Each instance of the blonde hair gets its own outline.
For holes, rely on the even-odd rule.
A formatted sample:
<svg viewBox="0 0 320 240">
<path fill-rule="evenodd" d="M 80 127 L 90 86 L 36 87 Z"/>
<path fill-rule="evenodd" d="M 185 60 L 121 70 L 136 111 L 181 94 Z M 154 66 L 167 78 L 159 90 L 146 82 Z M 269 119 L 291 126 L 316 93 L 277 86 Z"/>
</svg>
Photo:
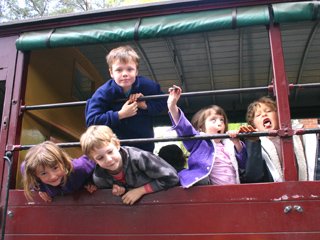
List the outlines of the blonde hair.
<svg viewBox="0 0 320 240">
<path fill-rule="evenodd" d="M 118 139 L 111 129 L 107 126 L 103 125 L 92 125 L 87 129 L 85 133 L 83 133 L 80 139 L 80 142 L 83 153 L 88 156 L 92 161 L 94 159 L 93 158 L 91 154 L 92 152 L 95 148 L 99 148 L 103 146 L 107 143 L 112 143 L 116 145 L 117 146 L 121 145 L 120 144 Z"/>
<path fill-rule="evenodd" d="M 40 167 L 48 167 L 52 168 L 58 165 L 58 167 L 62 169 L 67 173 L 64 177 L 63 182 L 66 183 L 67 177 L 71 172 L 73 168 L 71 161 L 71 157 L 62 149 L 54 143 L 50 141 L 46 141 L 37 145 L 36 145 L 29 149 L 26 155 L 25 160 L 22 167 L 23 173 L 23 178 L 24 194 L 28 200 L 33 200 L 32 196 L 31 189 L 39 190 L 39 186 L 40 180 L 36 175 L 37 169 Z"/>
<path fill-rule="evenodd" d="M 248 124 L 253 126 L 254 128 L 254 117 L 255 113 L 257 110 L 261 105 L 261 104 L 265 104 L 266 106 L 270 107 L 271 110 L 276 112 L 277 110 L 277 106 L 275 101 L 269 97 L 264 96 L 257 100 L 253 102 L 248 106 L 246 115 L 246 119 Z"/>
<path fill-rule="evenodd" d="M 205 123 L 206 119 L 213 113 L 218 114 L 216 115 L 221 115 L 224 117 L 225 131 L 226 133 L 228 130 L 228 121 L 227 116 L 225 112 L 220 106 L 214 105 L 210 105 L 199 110 L 193 117 L 191 121 L 191 122 L 195 129 L 199 131 L 206 132 Z"/>
<path fill-rule="evenodd" d="M 129 61 L 133 61 L 136 65 L 136 66 L 138 70 L 140 57 L 138 55 L 131 46 L 127 45 L 123 46 L 121 46 L 110 51 L 108 55 L 106 57 L 106 61 L 108 65 L 109 69 L 112 69 L 112 65 L 117 61 L 119 61 L 122 63 L 128 63 Z"/>
</svg>

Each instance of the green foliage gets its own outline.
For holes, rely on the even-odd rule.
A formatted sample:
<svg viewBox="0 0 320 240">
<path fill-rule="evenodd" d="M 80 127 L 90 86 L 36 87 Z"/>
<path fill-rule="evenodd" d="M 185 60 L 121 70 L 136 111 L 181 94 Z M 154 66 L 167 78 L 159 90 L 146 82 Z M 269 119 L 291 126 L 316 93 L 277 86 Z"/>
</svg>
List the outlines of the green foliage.
<svg viewBox="0 0 320 240">
<path fill-rule="evenodd" d="M 103 0 L 105 1 L 97 0 L 0 0 L 0 22 L 4 22 L 18 20 L 23 20 L 38 17 L 49 16 L 53 16 L 61 14 L 73 13 L 80 12 L 103 9 L 122 6 L 155 2 L 160 0 Z"/>
</svg>

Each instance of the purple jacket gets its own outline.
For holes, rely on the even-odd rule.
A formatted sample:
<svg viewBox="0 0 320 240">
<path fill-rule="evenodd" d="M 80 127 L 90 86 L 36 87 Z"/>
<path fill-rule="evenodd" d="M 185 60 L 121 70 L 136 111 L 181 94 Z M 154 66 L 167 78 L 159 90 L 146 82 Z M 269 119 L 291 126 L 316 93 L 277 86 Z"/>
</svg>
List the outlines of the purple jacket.
<svg viewBox="0 0 320 240">
<path fill-rule="evenodd" d="M 209 175 L 214 162 L 215 155 L 215 151 L 214 146 L 211 140 L 190 140 L 186 141 L 183 141 L 185 147 L 190 153 L 188 160 L 188 169 L 185 169 L 179 172 L 180 182 L 182 186 L 186 188 L 190 187 L 201 180 L 205 178 Z M 177 125 L 175 125 L 169 112 L 169 115 L 171 119 L 173 125 L 173 129 L 177 132 L 178 136 L 189 136 L 200 135 L 200 133 L 195 130 L 184 114 L 180 109 L 180 117 L 179 121 Z M 241 168 L 245 165 L 246 157 L 246 150 L 244 146 L 241 152 L 238 154 L 233 146 L 238 163 L 241 167 Z M 237 179 L 240 184 L 238 169 L 236 169 Z M 230 142 L 232 142 L 228 139 L 225 139 Z"/>
<path fill-rule="evenodd" d="M 74 192 L 83 188 L 84 185 L 89 182 L 92 178 L 92 174 L 95 167 L 95 163 L 87 158 L 85 155 L 84 155 L 79 158 L 75 159 L 72 160 L 73 170 L 68 177 L 65 185 L 55 187 L 50 185 L 44 184 L 41 181 L 40 185 L 39 183 L 40 191 L 45 192 L 50 196 L 53 197 L 58 195 L 62 195 Z M 24 161 L 21 165 L 21 172 L 24 173 L 24 168 L 25 164 Z"/>
</svg>

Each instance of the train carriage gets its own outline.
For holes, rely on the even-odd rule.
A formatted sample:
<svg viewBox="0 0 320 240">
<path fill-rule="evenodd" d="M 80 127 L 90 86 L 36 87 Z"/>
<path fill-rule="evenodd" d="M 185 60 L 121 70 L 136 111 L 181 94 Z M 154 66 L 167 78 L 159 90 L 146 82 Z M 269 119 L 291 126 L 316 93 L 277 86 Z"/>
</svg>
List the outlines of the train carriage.
<svg viewBox="0 0 320 240">
<path fill-rule="evenodd" d="M 2 239 L 203 239 L 320 239 L 320 183 L 316 181 L 298 181 L 293 150 L 292 135 L 311 134 L 320 132 L 317 124 L 310 129 L 295 130 L 290 119 L 319 119 L 320 95 L 320 32 L 319 27 L 320 1 L 256 1 L 252 0 L 202 1 L 189 0 L 157 3 L 7 23 L 0 24 L 0 87 L 1 113 L 0 154 L 1 193 L 0 198 Z M 213 104 L 221 105 L 226 111 L 230 122 L 244 122 L 247 105 L 263 95 L 275 96 L 278 106 L 280 130 L 275 133 L 281 137 L 281 150 L 284 161 L 284 182 L 272 183 L 259 183 L 219 186 L 196 186 L 186 190 L 178 186 L 164 191 L 144 196 L 139 202 L 132 206 L 123 205 L 120 199 L 112 195 L 109 189 L 100 189 L 92 195 L 84 191 L 70 195 L 56 197 L 52 203 L 45 203 L 36 195 L 33 202 L 26 200 L 21 185 L 20 164 L 30 146 L 48 140 L 58 142 L 73 157 L 80 156 L 79 137 L 85 130 L 84 108 L 86 101 L 98 87 L 110 78 L 104 56 L 113 48 L 125 44 L 131 45 L 141 56 L 139 73 L 158 82 L 165 93 L 172 84 L 181 86 L 185 93 L 179 103 L 189 119 L 201 107 Z M 167 112 L 154 117 L 155 126 L 170 126 L 170 121 Z M 182 139 L 176 138 L 121 140 L 124 144 L 129 141 L 146 141 L 163 142 Z"/>
</svg>

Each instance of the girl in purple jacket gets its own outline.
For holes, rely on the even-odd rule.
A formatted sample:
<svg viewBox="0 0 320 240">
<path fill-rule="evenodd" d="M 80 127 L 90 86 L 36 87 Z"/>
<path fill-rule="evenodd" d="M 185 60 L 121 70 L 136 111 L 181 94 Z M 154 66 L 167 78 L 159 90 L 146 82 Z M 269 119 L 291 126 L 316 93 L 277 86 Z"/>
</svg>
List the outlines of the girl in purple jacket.
<svg viewBox="0 0 320 240">
<path fill-rule="evenodd" d="M 239 168 L 245 169 L 246 153 L 245 145 L 236 137 L 239 131 L 229 131 L 230 139 L 194 140 L 187 140 L 183 142 L 186 148 L 190 153 L 188 161 L 188 168 L 179 172 L 180 181 L 182 186 L 186 188 L 190 187 L 195 184 L 211 184 L 215 185 L 232 184 L 240 184 L 239 173 Z M 177 132 L 178 136 L 189 136 L 200 135 L 201 133 L 208 134 L 222 134 L 227 132 L 227 118 L 223 109 L 218 106 L 214 105 L 204 108 L 197 112 L 193 118 L 191 124 L 184 115 L 182 111 L 178 108 L 177 103 L 181 94 L 181 88 L 173 85 L 173 88 L 169 88 L 169 96 L 167 102 L 170 117 L 173 125 L 173 129 Z"/>
<path fill-rule="evenodd" d="M 57 195 L 62 195 L 86 188 L 88 192 L 92 193 L 97 189 L 95 185 L 89 183 L 91 179 L 95 164 L 85 156 L 72 160 L 64 150 L 52 142 L 47 141 L 31 147 L 26 155 L 25 159 L 21 166 L 21 170 L 23 177 L 24 192 L 27 199 L 29 200 L 33 200 L 32 195 L 32 190 L 38 191 L 39 196 L 46 202 L 51 202 L 53 197 Z"/>
</svg>

